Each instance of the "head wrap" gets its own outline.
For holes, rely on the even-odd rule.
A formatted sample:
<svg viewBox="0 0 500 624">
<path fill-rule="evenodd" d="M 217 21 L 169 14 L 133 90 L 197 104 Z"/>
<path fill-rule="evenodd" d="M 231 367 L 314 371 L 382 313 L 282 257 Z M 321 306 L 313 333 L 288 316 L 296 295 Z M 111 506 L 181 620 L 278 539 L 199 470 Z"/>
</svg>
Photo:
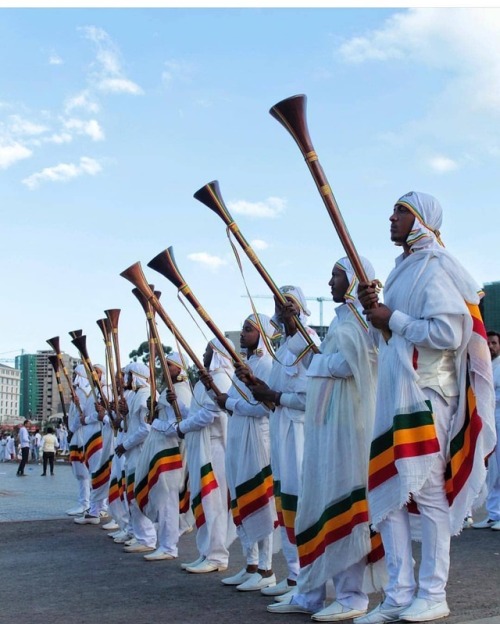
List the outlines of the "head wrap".
<svg viewBox="0 0 500 624">
<path fill-rule="evenodd" d="M 218 369 L 222 369 L 228 373 L 226 374 L 233 375 L 234 369 L 230 355 L 219 339 L 215 338 L 209 342 L 209 343 L 213 351 L 211 362 L 209 367 L 209 371 L 213 371 Z M 234 349 L 234 345 L 230 339 L 226 338 L 230 344 Z"/>
<path fill-rule="evenodd" d="M 85 394 L 88 395 L 90 394 L 90 384 L 87 375 L 86 370 L 83 364 L 78 364 L 75 368 L 73 372 L 75 376 L 75 379 L 72 386 L 80 388 Z"/>
<path fill-rule="evenodd" d="M 307 306 L 305 295 L 300 287 L 290 285 L 286 285 L 279 288 L 280 292 L 287 298 L 292 299 L 299 307 L 299 318 L 302 324 L 307 324 L 307 318 L 311 313 Z M 275 320 L 273 316 L 273 323 Z"/>
<path fill-rule="evenodd" d="M 259 330 L 259 342 L 255 353 L 257 356 L 261 356 L 268 351 L 263 337 L 263 333 L 267 339 L 272 340 L 278 336 L 279 336 L 279 329 L 269 316 L 262 314 L 252 314 L 245 320 Z"/>
<path fill-rule="evenodd" d="M 133 362 L 128 366 L 128 371 L 132 376 L 132 389 L 135 390 L 149 385 L 150 371 L 148 366 L 141 362 Z"/>
<path fill-rule="evenodd" d="M 347 257 L 343 257 L 334 264 L 346 273 L 347 279 L 349 285 L 345 295 L 346 302 L 358 304 L 357 294 L 357 290 L 359 282 L 356 276 L 351 262 Z M 369 281 L 375 280 L 375 271 L 371 263 L 364 257 L 360 256 L 360 260 Z"/>
<path fill-rule="evenodd" d="M 405 207 L 414 215 L 415 219 L 413 227 L 408 236 L 406 242 L 411 251 L 426 248 L 435 248 L 444 247 L 440 237 L 439 229 L 442 223 L 442 209 L 440 204 L 436 198 L 428 194 L 414 191 L 406 194 L 396 201 L 396 205 L 400 204 Z"/>
<path fill-rule="evenodd" d="M 177 377 L 178 381 L 182 381 L 188 378 L 186 367 L 187 369 L 187 361 L 177 352 L 173 351 L 167 354 L 166 353 L 166 358 L 167 362 L 171 362 L 177 366 L 181 369 Z"/>
<path fill-rule="evenodd" d="M 101 385 L 106 385 L 106 367 L 98 363 L 94 364 L 93 363 L 93 367 L 99 369 L 102 373 L 102 375 L 100 381 Z"/>
</svg>

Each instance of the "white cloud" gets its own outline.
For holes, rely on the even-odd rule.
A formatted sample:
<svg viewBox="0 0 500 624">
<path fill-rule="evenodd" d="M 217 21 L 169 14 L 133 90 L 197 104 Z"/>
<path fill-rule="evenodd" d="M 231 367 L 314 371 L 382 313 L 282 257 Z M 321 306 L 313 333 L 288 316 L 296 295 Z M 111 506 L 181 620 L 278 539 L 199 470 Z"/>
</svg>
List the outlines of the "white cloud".
<svg viewBox="0 0 500 624">
<path fill-rule="evenodd" d="M 63 64 L 63 61 L 61 57 L 55 53 L 54 52 L 50 54 L 49 59 L 49 64 L 52 65 L 59 65 Z"/>
<path fill-rule="evenodd" d="M 103 170 L 101 166 L 95 159 L 87 157 L 81 157 L 79 164 L 69 163 L 61 163 L 52 167 L 45 168 L 41 171 L 33 174 L 21 181 L 32 191 L 42 183 L 47 181 L 54 182 L 65 182 L 85 174 L 94 176 Z"/>
<path fill-rule="evenodd" d="M 99 141 L 104 140 L 105 136 L 103 131 L 97 120 L 93 119 L 89 120 L 84 120 L 73 118 L 64 121 L 64 127 L 68 130 L 74 131 L 75 133 L 89 136 L 94 141 Z"/>
<path fill-rule="evenodd" d="M 130 80 L 125 78 L 118 78 L 104 78 L 100 81 L 99 85 L 99 89 L 104 92 L 111 93 L 126 93 L 134 95 L 139 95 L 143 93 L 143 90 L 137 84 Z"/>
<path fill-rule="evenodd" d="M 60 144 L 71 143 L 73 138 L 72 135 L 68 133 L 62 132 L 62 133 L 56 134 L 50 135 L 52 136 L 45 138 L 45 142 L 49 143 Z"/>
<path fill-rule="evenodd" d="M 91 114 L 95 114 L 99 112 L 99 104 L 93 100 L 91 94 L 86 90 L 85 90 L 72 97 L 67 99 L 64 106 L 65 108 L 65 112 L 69 113 L 75 109 L 81 109 L 86 112 Z"/>
<path fill-rule="evenodd" d="M 0 138 L 0 169 L 6 169 L 18 161 L 31 157 L 32 153 L 30 149 L 18 142 L 12 141 L 5 141 Z"/>
<path fill-rule="evenodd" d="M 450 158 L 443 156 L 438 155 L 429 159 L 428 164 L 433 171 L 437 173 L 447 173 L 458 169 L 459 165 L 457 162 Z"/>
<path fill-rule="evenodd" d="M 42 134 L 47 131 L 47 127 L 30 121 L 23 118 L 18 115 L 11 115 L 8 121 L 9 129 L 12 134 L 17 135 L 34 136 Z"/>
<path fill-rule="evenodd" d="M 250 202 L 243 200 L 228 202 L 228 207 L 232 213 L 253 217 L 264 218 L 275 218 L 285 211 L 286 204 L 286 200 L 276 197 L 270 197 L 264 201 L 258 202 Z"/>
<path fill-rule="evenodd" d="M 255 249 L 256 250 L 264 250 L 269 248 L 269 244 L 268 243 L 264 241 L 259 239 L 255 239 L 250 242 L 251 247 Z"/>
<path fill-rule="evenodd" d="M 500 111 L 500 9 L 494 8 L 413 8 L 406 11 L 401 11 L 388 18 L 383 27 L 347 41 L 338 49 L 344 60 L 353 63 L 373 61 L 410 60 L 448 73 L 448 79 L 445 87 L 447 100 L 454 104 L 471 108 Z"/>
<path fill-rule="evenodd" d="M 96 69 L 90 76 L 92 84 L 99 90 L 109 93 L 126 93 L 134 95 L 139 95 L 143 94 L 143 90 L 139 85 L 127 78 L 122 67 L 120 51 L 114 42 L 104 29 L 93 26 L 89 26 L 81 28 L 85 37 L 93 43 L 96 49 Z"/>
<path fill-rule="evenodd" d="M 194 71 L 194 65 L 188 62 L 181 60 L 172 59 L 164 62 L 165 69 L 162 73 L 162 80 L 167 86 L 175 80 L 179 80 L 182 82 L 191 82 Z"/>
<path fill-rule="evenodd" d="M 227 261 L 217 256 L 214 256 L 205 252 L 197 252 L 197 253 L 188 254 L 188 258 L 193 261 L 206 266 L 213 270 L 217 270 L 222 266 L 227 264 Z"/>
</svg>

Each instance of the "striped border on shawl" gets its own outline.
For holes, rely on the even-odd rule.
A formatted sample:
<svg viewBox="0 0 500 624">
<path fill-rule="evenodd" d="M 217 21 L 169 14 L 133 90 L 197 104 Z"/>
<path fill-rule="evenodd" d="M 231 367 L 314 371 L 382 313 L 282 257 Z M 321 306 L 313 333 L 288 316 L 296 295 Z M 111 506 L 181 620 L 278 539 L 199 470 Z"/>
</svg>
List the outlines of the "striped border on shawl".
<svg viewBox="0 0 500 624">
<path fill-rule="evenodd" d="M 236 498 L 231 501 L 231 509 L 234 521 L 237 526 L 241 525 L 248 516 L 269 504 L 273 496 L 273 479 L 271 466 L 267 465 L 258 473 L 250 479 L 236 487 Z"/>
<path fill-rule="evenodd" d="M 84 449 L 85 463 L 88 465 L 90 459 L 97 451 L 102 450 L 103 446 L 103 440 L 102 433 L 103 432 L 99 431 L 92 435 L 89 439 L 84 445 Z"/>
<path fill-rule="evenodd" d="M 97 489 L 105 485 L 110 479 L 111 474 L 111 470 L 112 456 L 110 456 L 97 471 L 93 472 L 91 478 L 92 489 L 96 490 Z"/>
<path fill-rule="evenodd" d="M 109 489 L 108 498 L 108 502 L 112 503 L 117 500 L 122 499 L 125 489 L 125 481 L 123 473 L 121 473 L 120 477 L 113 477 L 110 482 Z"/>
<path fill-rule="evenodd" d="M 189 476 L 187 471 L 182 488 L 179 492 L 179 513 L 183 514 L 188 512 L 190 508 L 190 495 L 189 480 Z"/>
<path fill-rule="evenodd" d="M 127 475 L 126 482 L 126 492 L 127 502 L 130 503 L 134 500 L 134 488 L 135 476 L 135 472 L 134 472 Z"/>
<path fill-rule="evenodd" d="M 149 464 L 149 468 L 148 472 L 139 483 L 135 486 L 135 497 L 142 512 L 149 500 L 149 493 L 158 481 L 162 473 L 182 468 L 182 458 L 179 447 L 177 446 L 169 449 L 164 449 L 153 456 Z"/>
<path fill-rule="evenodd" d="M 483 426 L 482 419 L 477 410 L 476 397 L 470 381 L 470 377 L 467 372 L 466 379 L 466 395 L 464 424 L 461 429 L 451 441 L 450 446 L 450 459 L 447 465 L 445 476 L 445 483 L 447 498 L 450 506 L 468 481 L 473 469 L 477 441 Z M 471 340 L 487 341 L 487 335 L 478 305 L 472 304 L 466 302 L 473 324 Z"/>
<path fill-rule="evenodd" d="M 210 462 L 201 467 L 200 472 L 200 492 L 194 497 L 191 505 L 196 525 L 198 529 L 206 522 L 203 506 L 203 500 L 209 493 L 218 488 L 218 485 L 212 465 Z"/>
<path fill-rule="evenodd" d="M 84 463 L 85 459 L 84 450 L 82 446 L 76 446 L 70 445 L 69 460 L 71 462 L 75 462 Z"/>
<path fill-rule="evenodd" d="M 353 491 L 346 497 L 328 506 L 323 512 L 317 522 L 296 536 L 297 547 L 301 569 L 311 564 L 323 554 L 328 546 L 350 535 L 355 527 L 369 521 L 368 506 L 365 487 L 361 487 Z"/>
<path fill-rule="evenodd" d="M 275 503 L 278 519 L 279 526 L 284 527 L 287 533 L 288 538 L 292 544 L 296 544 L 295 529 L 295 523 L 298 501 L 297 495 L 286 494 L 281 492 L 281 480 L 274 480 L 274 493 Z"/>
<path fill-rule="evenodd" d="M 385 553 L 380 533 L 377 532 L 370 528 L 370 534 L 371 550 L 367 557 L 367 564 L 373 564 L 380 560 L 384 558 Z"/>
<path fill-rule="evenodd" d="M 369 487 L 370 491 L 397 474 L 396 461 L 402 459 L 421 456 L 438 452 L 439 445 L 434 424 L 431 401 L 426 400 L 428 410 L 396 415 L 393 421 L 393 427 L 372 441 L 371 447 L 369 469 Z"/>
</svg>

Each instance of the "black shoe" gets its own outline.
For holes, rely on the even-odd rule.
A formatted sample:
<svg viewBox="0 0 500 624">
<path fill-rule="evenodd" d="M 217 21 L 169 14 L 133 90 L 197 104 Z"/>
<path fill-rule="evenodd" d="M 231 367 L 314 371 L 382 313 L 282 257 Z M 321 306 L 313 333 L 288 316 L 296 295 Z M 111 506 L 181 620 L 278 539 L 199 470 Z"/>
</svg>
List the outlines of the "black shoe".
<svg viewBox="0 0 500 624">
<path fill-rule="evenodd" d="M 45 471 L 43 474 L 42 472 L 40 476 L 46 476 L 46 475 Z"/>
<path fill-rule="evenodd" d="M 54 476 L 54 473 L 52 471 L 51 476 Z"/>
</svg>

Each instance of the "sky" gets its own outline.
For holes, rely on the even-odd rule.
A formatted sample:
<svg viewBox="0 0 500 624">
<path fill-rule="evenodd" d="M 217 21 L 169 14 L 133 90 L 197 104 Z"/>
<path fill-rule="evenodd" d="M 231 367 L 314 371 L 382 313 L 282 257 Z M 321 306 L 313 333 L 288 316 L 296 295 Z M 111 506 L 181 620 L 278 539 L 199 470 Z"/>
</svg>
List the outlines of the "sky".
<svg viewBox="0 0 500 624">
<path fill-rule="evenodd" d="M 303 158 L 289 133 L 267 112 L 276 102 L 297 94 L 307 94 L 307 121 L 311 138 L 357 250 L 371 261 L 383 283 L 398 252 L 389 239 L 389 217 L 396 199 L 412 189 L 436 195 L 444 209 L 442 240 L 480 283 L 499 280 L 498 256 L 499 213 L 497 202 L 500 156 L 500 9 L 290 8 L 28 9 L 0 8 L 0 248 L 1 254 L 0 359 L 48 348 L 45 340 L 59 334 L 63 351 L 77 356 L 67 332 L 83 328 L 92 361 L 103 362 L 103 338 L 96 324 L 108 308 L 121 308 L 119 332 L 122 360 L 146 338 L 145 315 L 120 272 L 139 260 L 148 278 L 162 293 L 163 306 L 199 356 L 211 334 L 195 314 L 203 334 L 178 299 L 176 287 L 146 265 L 154 256 L 172 245 L 180 273 L 220 330 L 237 330 L 251 311 L 247 287 L 259 312 L 273 314 L 269 289 L 242 252 L 243 280 L 220 218 L 192 197 L 206 183 L 218 179 L 223 199 L 245 238 L 251 242 L 266 270 L 278 285 L 298 284 L 310 298 L 311 324 L 319 324 L 320 298 L 331 298 L 328 285 L 333 263 L 345 254 Z M 166 327 L 158 323 L 163 343 L 178 348 Z M 325 324 L 334 316 L 333 302 L 322 303 Z"/>
</svg>

